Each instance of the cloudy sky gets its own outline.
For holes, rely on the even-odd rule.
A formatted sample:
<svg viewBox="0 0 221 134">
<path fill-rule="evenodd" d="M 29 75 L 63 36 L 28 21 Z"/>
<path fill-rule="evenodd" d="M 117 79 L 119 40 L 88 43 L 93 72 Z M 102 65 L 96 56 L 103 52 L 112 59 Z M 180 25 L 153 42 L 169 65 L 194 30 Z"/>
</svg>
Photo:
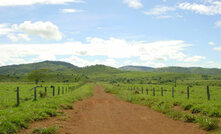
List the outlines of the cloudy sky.
<svg viewBox="0 0 221 134">
<path fill-rule="evenodd" d="M 98 64 L 103 64 L 115 67 L 127 65 L 138 65 L 155 67 L 174 66 L 182 66 L 189 67 L 196 66 L 213 68 L 212 67 L 221 68 L 221 0 L 0 0 L 0 66 L 15 64 L 36 62 L 47 60 L 53 60 L 66 61 L 78 66 L 84 66 Z"/>
</svg>

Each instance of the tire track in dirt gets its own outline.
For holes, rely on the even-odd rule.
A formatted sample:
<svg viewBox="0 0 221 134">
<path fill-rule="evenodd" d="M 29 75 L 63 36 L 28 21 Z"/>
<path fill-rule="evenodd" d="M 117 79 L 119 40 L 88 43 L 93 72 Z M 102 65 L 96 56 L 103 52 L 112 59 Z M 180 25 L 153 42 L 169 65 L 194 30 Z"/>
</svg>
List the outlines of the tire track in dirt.
<svg viewBox="0 0 221 134">
<path fill-rule="evenodd" d="M 189 123 L 185 123 L 180 121 L 176 121 L 169 118 L 162 114 L 152 110 L 144 106 L 133 104 L 123 101 L 111 94 L 105 93 L 100 85 L 95 85 L 94 90 L 94 96 L 86 100 L 81 101 L 74 103 L 74 110 L 67 110 L 66 112 L 69 117 L 67 120 L 60 120 L 56 118 L 49 119 L 44 121 L 32 123 L 29 129 L 20 132 L 22 134 L 26 134 L 31 133 L 34 127 L 36 127 L 56 125 L 56 124 L 61 126 L 59 129 L 59 134 L 206 134 L 207 132 L 200 129 L 198 127 L 196 124 Z"/>
</svg>

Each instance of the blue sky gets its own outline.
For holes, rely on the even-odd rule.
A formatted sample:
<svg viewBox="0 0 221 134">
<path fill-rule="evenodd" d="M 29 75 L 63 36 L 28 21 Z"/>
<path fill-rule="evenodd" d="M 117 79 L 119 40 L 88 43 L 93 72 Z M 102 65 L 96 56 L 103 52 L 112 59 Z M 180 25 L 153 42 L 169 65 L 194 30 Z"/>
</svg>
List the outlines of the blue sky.
<svg viewBox="0 0 221 134">
<path fill-rule="evenodd" d="M 15 64 L 28 63 L 49 60 L 56 60 L 69 62 L 78 66 L 85 66 L 97 64 L 103 64 L 115 67 L 127 65 L 138 65 L 155 67 L 176 66 L 182 66 L 189 67 L 196 66 L 214 68 L 212 67 L 221 68 L 221 0 L 122 0 L 28 0 L 0 0 L 0 66 Z"/>
</svg>

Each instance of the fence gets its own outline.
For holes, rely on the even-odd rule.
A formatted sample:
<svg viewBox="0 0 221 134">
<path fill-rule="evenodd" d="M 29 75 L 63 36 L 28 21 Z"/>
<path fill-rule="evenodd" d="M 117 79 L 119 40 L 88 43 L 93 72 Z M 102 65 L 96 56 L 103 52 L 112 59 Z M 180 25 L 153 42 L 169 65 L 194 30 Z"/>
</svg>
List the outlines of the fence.
<svg viewBox="0 0 221 134">
<path fill-rule="evenodd" d="M 29 83 L 0 83 L 0 110 L 6 109 L 12 107 L 19 106 L 22 104 L 26 103 L 27 102 L 40 100 L 38 99 L 43 98 L 50 98 L 63 95 L 65 94 L 69 94 L 70 93 L 76 89 L 84 85 L 86 83 L 77 83 L 63 84 L 53 83 L 52 85 L 46 84 L 43 86 L 35 86 L 35 84 Z"/>
<path fill-rule="evenodd" d="M 149 92 L 152 92 L 152 96 L 156 96 L 156 93 L 157 91 L 160 92 L 160 96 L 164 96 L 165 91 L 166 92 L 170 92 L 171 91 L 171 97 L 173 98 L 175 97 L 175 93 L 176 91 L 174 87 L 171 87 L 171 90 L 166 89 L 165 89 L 162 87 L 158 89 L 154 88 L 156 87 L 149 88 L 151 87 L 146 87 L 146 95 L 150 95 L 151 93 Z M 144 94 L 144 88 L 142 87 L 128 86 L 127 89 L 134 92 L 136 94 Z M 209 100 L 211 100 L 210 91 L 210 87 L 208 86 L 205 88 L 204 89 L 205 93 L 207 97 L 206 99 Z M 188 99 L 190 99 L 190 87 L 188 86 L 186 88 L 186 97 Z M 183 95 L 185 92 L 183 91 L 182 92 Z"/>
</svg>

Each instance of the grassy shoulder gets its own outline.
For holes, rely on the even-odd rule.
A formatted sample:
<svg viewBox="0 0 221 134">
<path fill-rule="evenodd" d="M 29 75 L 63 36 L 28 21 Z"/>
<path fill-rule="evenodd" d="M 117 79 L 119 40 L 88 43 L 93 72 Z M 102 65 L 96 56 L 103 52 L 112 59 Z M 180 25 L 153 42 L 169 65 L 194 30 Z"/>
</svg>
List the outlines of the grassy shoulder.
<svg viewBox="0 0 221 134">
<path fill-rule="evenodd" d="M 200 128 L 201 128 L 208 131 L 214 130 L 218 128 L 219 120 L 217 119 L 217 115 L 219 118 L 219 111 L 213 110 L 214 109 L 208 110 L 212 113 L 218 113 L 216 114 L 209 114 L 205 115 L 201 114 L 193 114 L 195 113 L 184 111 L 192 108 L 193 107 L 194 109 L 194 103 L 191 103 L 191 101 L 185 100 L 181 100 L 167 97 L 155 96 L 154 96 L 143 94 L 137 93 L 139 94 L 135 94 L 135 92 L 127 89 L 127 88 L 119 86 L 115 86 L 110 84 L 103 84 L 104 87 L 106 92 L 109 92 L 114 94 L 120 98 L 124 100 L 135 104 L 139 104 L 144 105 L 154 110 L 162 113 L 173 119 L 178 120 L 180 120 L 186 122 L 190 122 L 198 124 Z M 179 106 L 183 110 L 175 110 L 174 108 L 175 106 Z M 184 109 L 186 108 L 191 104 L 188 109 Z M 213 116 L 208 116 L 211 115 Z"/>
<path fill-rule="evenodd" d="M 20 129 L 24 128 L 22 129 L 28 128 L 28 124 L 34 121 L 37 121 L 46 119 L 50 117 L 56 116 L 63 113 L 59 112 L 58 108 L 59 109 L 71 109 L 73 108 L 71 104 L 77 101 L 85 99 L 93 95 L 93 84 L 86 84 L 74 90 L 74 91 L 67 94 L 62 95 L 53 97 L 48 97 L 40 99 L 37 101 L 30 101 L 26 103 L 21 104 L 19 107 L 11 107 L 6 109 L 0 110 L 0 133 L 3 134 L 11 133 L 15 133 Z"/>
</svg>

